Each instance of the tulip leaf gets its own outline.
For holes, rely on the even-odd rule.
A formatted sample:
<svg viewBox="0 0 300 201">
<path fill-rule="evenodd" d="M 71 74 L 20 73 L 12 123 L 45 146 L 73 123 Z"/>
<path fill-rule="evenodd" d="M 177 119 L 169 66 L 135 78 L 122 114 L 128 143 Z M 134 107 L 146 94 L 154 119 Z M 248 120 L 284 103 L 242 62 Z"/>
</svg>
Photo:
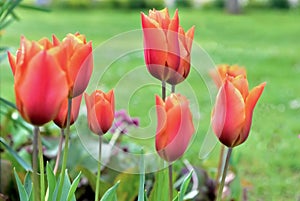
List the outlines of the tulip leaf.
<svg viewBox="0 0 300 201">
<path fill-rule="evenodd" d="M 0 96 L 0 101 L 14 109 L 17 109 L 16 105 L 13 103 L 1 97 Z"/>
<path fill-rule="evenodd" d="M 140 157 L 141 155 L 140 164 L 140 177 L 139 188 L 138 201 L 144 201 L 145 199 L 145 192 L 144 188 L 145 182 L 145 170 L 144 163 L 143 150 L 141 150 L 141 154 Z"/>
<path fill-rule="evenodd" d="M 117 201 L 117 197 L 116 190 L 120 182 L 119 180 L 117 183 L 116 181 L 116 184 L 106 191 L 106 192 L 103 196 L 100 201 Z"/>
<path fill-rule="evenodd" d="M 74 194 L 78 185 L 80 180 L 81 172 L 80 172 L 74 180 L 72 184 L 68 193 L 67 200 L 67 201 L 71 201 L 73 198 L 75 201 L 75 194 Z"/>
<path fill-rule="evenodd" d="M 186 192 L 190 181 L 193 173 L 193 171 L 190 171 L 190 172 L 184 180 L 180 188 L 178 199 L 178 201 L 182 201 L 184 200 L 184 196 Z"/>
<path fill-rule="evenodd" d="M 27 172 L 25 176 L 24 185 L 24 187 L 29 198 L 32 197 L 32 184 L 33 186 L 32 182 L 30 172 Z"/>
<path fill-rule="evenodd" d="M 20 200 L 21 201 L 28 201 L 28 196 L 26 192 L 26 190 L 21 181 L 19 178 L 19 177 L 14 167 L 14 173 L 17 184 L 19 194 Z"/>
<path fill-rule="evenodd" d="M 155 183 L 153 184 L 153 188 L 150 194 L 149 201 L 166 200 L 170 199 L 169 198 L 168 195 L 168 190 L 165 190 L 169 188 L 168 185 L 168 174 L 167 169 L 164 169 L 155 173 Z"/>
<path fill-rule="evenodd" d="M 68 196 L 69 190 L 71 185 L 70 180 L 68 174 L 68 170 L 66 169 L 63 176 L 64 176 L 62 191 L 61 197 L 60 200 L 62 201 L 66 201 Z"/>
<path fill-rule="evenodd" d="M 31 166 L 27 164 L 27 162 L 22 159 L 18 154 L 18 153 L 11 148 L 6 142 L 3 138 L 0 137 L 0 141 L 1 143 L 8 151 L 21 166 L 27 171 L 32 171 L 32 167 Z"/>
<path fill-rule="evenodd" d="M 48 199 L 49 201 L 53 200 L 53 196 L 56 184 L 56 179 L 52 169 L 51 168 L 48 162 L 47 161 L 46 170 L 48 185 L 48 190 L 49 194 L 48 195 Z"/>
</svg>

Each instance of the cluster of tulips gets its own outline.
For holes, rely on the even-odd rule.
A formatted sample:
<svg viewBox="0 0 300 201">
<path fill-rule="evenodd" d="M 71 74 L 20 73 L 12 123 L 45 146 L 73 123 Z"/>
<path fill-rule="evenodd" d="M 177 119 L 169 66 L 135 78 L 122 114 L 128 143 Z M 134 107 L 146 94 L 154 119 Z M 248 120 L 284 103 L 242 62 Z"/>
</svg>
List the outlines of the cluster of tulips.
<svg viewBox="0 0 300 201">
<path fill-rule="evenodd" d="M 36 175 L 38 170 L 36 162 L 39 150 L 39 127 L 51 121 L 61 128 L 62 132 L 61 142 L 65 142 L 64 154 L 62 161 L 61 172 L 65 171 L 68 152 L 68 142 L 70 127 L 76 120 L 84 91 L 88 85 L 93 69 L 92 43 L 86 41 L 85 35 L 77 34 L 68 34 L 61 42 L 55 35 L 51 41 L 46 38 L 37 41 L 29 41 L 25 37 L 21 37 L 20 47 L 15 56 L 9 52 L 8 58 L 14 77 L 14 85 L 17 108 L 24 120 L 34 126 L 36 143 L 34 141 L 33 168 Z M 169 188 L 170 200 L 173 200 L 172 163 L 182 156 L 187 148 L 190 140 L 195 132 L 188 99 L 179 93 L 175 93 L 176 85 L 184 81 L 187 77 L 190 71 L 191 52 L 194 35 L 194 27 L 185 32 L 179 24 L 178 10 L 176 10 L 173 19 L 169 16 L 168 9 L 158 11 L 154 9 L 149 11 L 148 15 L 141 13 L 144 48 L 144 55 L 146 66 L 151 75 L 160 80 L 162 85 L 162 96 L 156 96 L 157 125 L 155 141 L 156 149 L 159 156 L 169 163 Z M 211 121 L 213 130 L 222 144 L 228 147 L 227 158 L 219 188 L 218 199 L 221 199 L 228 162 L 232 148 L 241 144 L 247 139 L 251 125 L 253 110 L 265 87 L 265 82 L 249 90 L 245 69 L 238 66 L 220 65 L 216 70 L 210 72 L 219 90 L 212 113 Z M 113 90 L 106 93 L 96 89 L 91 95 L 84 94 L 87 111 L 87 117 L 90 130 L 99 136 L 99 158 L 101 155 L 101 136 L 109 130 L 114 120 L 115 109 L 114 100 L 115 99 Z M 99 161 L 95 199 L 98 201 L 98 194 L 100 174 L 101 170 L 100 165 L 101 157 Z M 167 84 L 171 85 L 171 94 L 167 95 Z M 40 199 L 37 195 L 36 200 L 43 199 L 45 194 L 42 189 Z M 40 162 L 40 171 L 43 172 L 43 164 Z M 38 185 L 37 177 L 32 180 Z"/>
</svg>

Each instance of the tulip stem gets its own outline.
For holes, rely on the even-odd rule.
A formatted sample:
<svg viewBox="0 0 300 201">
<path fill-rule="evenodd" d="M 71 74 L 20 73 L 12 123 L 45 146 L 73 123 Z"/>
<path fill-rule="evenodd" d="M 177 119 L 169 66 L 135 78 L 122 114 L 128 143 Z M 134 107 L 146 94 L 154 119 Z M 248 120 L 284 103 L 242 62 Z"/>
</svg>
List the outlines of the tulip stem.
<svg viewBox="0 0 300 201">
<path fill-rule="evenodd" d="M 39 158 L 40 172 L 40 192 L 41 200 L 44 200 L 45 196 L 45 184 L 44 167 L 43 150 L 42 144 L 41 141 L 41 137 L 39 133 L 39 127 L 35 127 L 37 128 L 38 136 L 38 154 Z"/>
<path fill-rule="evenodd" d="M 54 169 L 54 174 L 56 175 L 57 173 L 60 160 L 61 156 L 62 147 L 64 139 L 64 128 L 61 129 L 61 134 L 59 144 L 57 155 Z"/>
<path fill-rule="evenodd" d="M 165 101 L 166 95 L 166 82 L 164 81 L 162 81 L 162 97 L 163 101 Z"/>
<path fill-rule="evenodd" d="M 220 180 L 222 168 L 224 163 L 223 160 L 224 162 L 224 154 L 225 146 L 222 144 L 221 146 L 219 158 L 217 173 L 215 183 L 216 181 L 216 188 L 217 190 L 220 183 Z"/>
<path fill-rule="evenodd" d="M 226 177 L 229 164 L 230 157 L 232 152 L 232 148 L 230 147 L 229 147 L 226 154 L 226 158 L 224 168 L 223 167 L 222 179 L 218 189 L 218 192 L 217 201 L 221 201 L 222 200 L 222 196 L 225 180 Z"/>
<path fill-rule="evenodd" d="M 61 197 L 64 180 L 64 174 L 66 169 L 67 161 L 68 151 L 69 145 L 70 127 L 71 116 L 72 106 L 72 98 L 68 98 L 68 105 L 67 120 L 65 141 L 63 157 L 62 165 L 61 170 L 60 181 L 58 193 L 57 200 L 60 200 Z"/>
<path fill-rule="evenodd" d="M 173 176 L 172 178 L 173 171 L 172 164 L 169 164 L 168 168 L 169 178 L 169 201 L 172 201 L 173 199 Z"/>
<path fill-rule="evenodd" d="M 102 137 L 103 136 L 99 135 L 99 151 L 98 155 L 99 153 L 98 158 L 98 171 L 97 173 L 96 188 L 95 201 L 98 201 L 99 193 L 100 184 L 101 170 L 101 157 L 102 141 Z"/>
<path fill-rule="evenodd" d="M 177 85 L 171 85 L 171 93 L 175 93 L 175 86 Z"/>
<path fill-rule="evenodd" d="M 35 126 L 34 129 L 33 146 L 32 164 L 33 168 L 33 185 L 34 199 L 35 201 L 39 201 L 39 189 L 38 172 L 38 162 L 37 164 L 38 156 L 38 139 L 39 131 L 38 127 Z"/>
</svg>

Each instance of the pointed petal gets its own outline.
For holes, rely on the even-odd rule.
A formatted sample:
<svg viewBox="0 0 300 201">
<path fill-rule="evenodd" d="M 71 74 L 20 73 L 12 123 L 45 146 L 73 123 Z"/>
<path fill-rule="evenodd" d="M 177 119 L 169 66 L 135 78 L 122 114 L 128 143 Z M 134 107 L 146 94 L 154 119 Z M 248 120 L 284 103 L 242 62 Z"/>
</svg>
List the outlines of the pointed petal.
<svg viewBox="0 0 300 201">
<path fill-rule="evenodd" d="M 13 55 L 8 51 L 7 54 L 8 54 L 8 58 L 10 65 L 13 75 L 15 75 L 16 67 L 16 57 Z"/>
<path fill-rule="evenodd" d="M 248 137 L 252 121 L 252 117 L 254 109 L 255 106 L 263 91 L 265 87 L 266 83 L 265 82 L 261 84 L 252 89 L 249 94 L 246 100 L 246 116 L 245 125 L 242 131 L 242 135 L 239 143 L 243 143 L 247 138 Z"/>
</svg>

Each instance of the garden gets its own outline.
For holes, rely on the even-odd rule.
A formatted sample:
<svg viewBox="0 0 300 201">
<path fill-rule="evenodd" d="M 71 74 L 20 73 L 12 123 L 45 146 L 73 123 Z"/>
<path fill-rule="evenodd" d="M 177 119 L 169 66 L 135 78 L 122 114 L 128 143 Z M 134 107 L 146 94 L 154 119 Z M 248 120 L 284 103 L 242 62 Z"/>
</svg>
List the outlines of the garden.
<svg viewBox="0 0 300 201">
<path fill-rule="evenodd" d="M 172 24 L 178 13 L 179 24 L 185 32 L 179 31 L 172 26 L 166 42 L 161 38 L 166 28 L 155 29 L 153 24 L 165 25 L 157 15 L 166 15 L 165 5 L 142 5 L 132 8 L 117 1 L 111 6 L 99 4 L 93 7 L 83 1 L 70 5 L 41 6 L 24 0 L 5 17 L 5 0 L 1 2 L 0 106 L 1 156 L 0 200 L 118 200 L 122 201 L 141 200 L 165 201 L 172 200 L 300 200 L 300 167 L 298 146 L 300 142 L 300 126 L 298 120 L 300 109 L 300 92 L 298 82 L 300 71 L 299 8 L 279 9 L 258 5 L 262 2 L 252 2 L 253 6 L 245 6 L 238 15 L 233 15 L 214 5 L 191 7 L 184 4 L 169 6 L 168 11 Z M 30 47 L 41 48 L 50 58 L 36 60 L 42 64 L 39 69 L 32 70 L 25 86 L 22 71 L 18 72 L 18 59 L 34 60 L 35 53 L 29 51 Z M 232 140 L 234 129 L 245 113 L 247 118 L 247 95 L 252 98 L 253 115 L 250 119 L 251 130 L 242 129 L 237 140 Z M 65 66 L 72 64 L 80 69 L 74 81 L 63 79 L 66 69 L 53 68 L 52 62 Z M 179 124 L 185 129 L 177 131 L 179 139 L 175 138 L 175 146 L 168 147 L 167 131 L 176 129 L 176 116 L 180 117 Z M 49 99 L 46 91 L 41 99 L 36 98 L 40 88 L 48 89 L 50 85 L 55 86 Z M 74 61 L 67 56 L 79 46 L 83 47 Z M 167 115 L 169 109 L 178 105 L 180 114 Z M 39 111 L 36 106 L 48 101 L 47 111 Z M 185 73 L 172 68 L 172 64 L 184 66 Z M 106 103 L 97 109 L 92 107 L 100 99 Z M 62 119 L 55 118 L 60 108 L 65 109 Z M 34 110 L 31 115 L 25 103 L 27 99 Z M 16 53 L 18 49 L 25 52 L 24 58 Z M 78 115 L 66 111 L 70 108 L 77 110 Z M 52 61 L 52 54 L 62 55 Z M 165 48 L 169 40 L 175 42 Z M 186 50 L 186 54 L 182 55 L 182 45 Z M 226 109 L 230 115 L 223 117 Z M 73 115 L 78 117 L 73 124 Z M 160 71 L 160 67 L 171 70 Z M 179 41 L 179 48 L 173 49 Z M 230 132 L 224 132 L 226 125 Z M 19 85 L 19 95 L 15 95 Z M 33 77 L 39 73 L 44 76 Z M 220 195 L 218 191 L 224 185 Z M 226 170 L 224 180 L 222 173 Z M 239 98 L 234 98 L 238 92 Z M 50 118 L 44 121 L 42 117 Z M 37 90 L 32 91 L 29 86 Z"/>
</svg>

